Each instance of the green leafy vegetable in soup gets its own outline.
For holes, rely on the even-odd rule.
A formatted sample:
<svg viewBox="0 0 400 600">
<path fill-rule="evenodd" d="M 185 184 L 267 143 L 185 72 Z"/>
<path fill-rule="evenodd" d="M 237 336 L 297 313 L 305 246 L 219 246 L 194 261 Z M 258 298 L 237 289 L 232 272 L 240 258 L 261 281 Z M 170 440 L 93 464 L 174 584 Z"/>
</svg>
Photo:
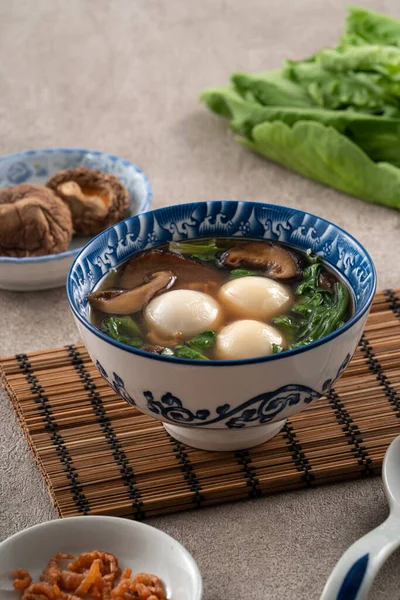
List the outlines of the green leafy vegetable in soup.
<svg viewBox="0 0 400 600">
<path fill-rule="evenodd" d="M 194 349 L 208 350 L 214 347 L 216 335 L 214 331 L 206 331 L 197 335 L 187 342 L 186 342 L 188 346 Z"/>
<path fill-rule="evenodd" d="M 273 343 L 272 346 L 272 352 L 273 354 L 277 354 L 283 351 L 284 350 L 282 346 L 280 346 L 277 344 Z"/>
<path fill-rule="evenodd" d="M 204 261 L 212 261 L 216 258 L 216 254 L 222 250 L 216 246 L 216 239 L 210 239 L 208 240 L 203 240 L 194 243 L 180 242 L 169 242 L 169 250 L 176 253 L 196 259 Z"/>
<path fill-rule="evenodd" d="M 233 269 L 230 273 L 230 278 L 232 279 L 249 276 L 257 275 L 259 274 L 255 271 L 251 271 L 246 269 Z"/>
<path fill-rule="evenodd" d="M 168 349 L 164 349 L 168 352 L 162 352 L 163 355 L 176 356 L 180 358 L 185 358 L 201 360 L 208 360 L 208 357 L 203 354 L 204 351 L 210 350 L 215 346 L 216 334 L 214 331 L 204 331 L 186 342 L 184 345 L 180 344 L 175 347 L 174 350 Z"/>
<path fill-rule="evenodd" d="M 110 316 L 104 319 L 101 323 L 101 330 L 106 333 L 111 337 L 120 342 L 131 346 L 140 348 L 143 344 L 142 332 L 132 317 L 127 315 L 128 316 Z"/>
<path fill-rule="evenodd" d="M 297 287 L 295 292 L 299 301 L 290 308 L 290 315 L 273 318 L 274 324 L 285 331 L 289 342 L 289 348 L 297 348 L 304 346 L 325 336 L 342 326 L 347 315 L 349 303 L 349 293 L 346 286 L 340 282 L 335 283 L 332 290 L 322 289 L 318 286 L 321 273 L 322 265 L 319 261 L 303 269 L 303 280 Z"/>
<path fill-rule="evenodd" d="M 194 359 L 199 360 L 208 360 L 208 358 L 199 351 L 192 348 L 187 345 L 177 345 L 174 351 L 174 355 L 180 358 Z"/>
<path fill-rule="evenodd" d="M 170 243 L 157 249 L 144 251 L 135 255 L 115 272 L 112 279 L 105 279 L 99 289 L 88 296 L 93 323 L 109 336 L 121 343 L 166 357 L 193 360 L 233 360 L 279 353 L 306 345 L 327 335 L 342 326 L 350 316 L 351 304 L 349 289 L 321 260 L 310 251 L 302 253 L 277 242 L 227 238 L 209 239 Z"/>
</svg>

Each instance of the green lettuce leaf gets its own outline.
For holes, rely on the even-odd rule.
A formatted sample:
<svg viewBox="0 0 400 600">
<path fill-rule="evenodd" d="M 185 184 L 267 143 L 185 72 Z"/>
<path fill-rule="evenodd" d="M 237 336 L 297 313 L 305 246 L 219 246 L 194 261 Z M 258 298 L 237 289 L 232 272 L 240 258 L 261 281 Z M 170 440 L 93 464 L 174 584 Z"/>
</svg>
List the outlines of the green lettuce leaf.
<svg viewBox="0 0 400 600">
<path fill-rule="evenodd" d="M 279 121 L 262 123 L 253 129 L 253 141 L 243 138 L 238 138 L 242 144 L 276 162 L 305 176 L 350 194 L 372 202 L 400 209 L 400 169 L 386 163 L 375 163 L 355 144 L 332 127 L 327 127 L 318 122 L 300 121 L 291 127 Z"/>
<path fill-rule="evenodd" d="M 316 54 L 316 63 L 326 70 L 335 72 L 356 71 L 363 71 L 380 73 L 389 77 L 393 77 L 400 72 L 400 48 L 392 46 L 368 45 L 364 46 L 322 50 Z"/>
<path fill-rule="evenodd" d="M 345 32 L 341 39 L 342 45 L 352 45 L 373 44 L 397 46 L 400 47 L 400 22 L 397 20 L 386 15 L 380 14 L 364 8 L 350 7 L 348 17 L 346 21 Z"/>
<path fill-rule="evenodd" d="M 236 92 L 226 86 L 218 88 L 212 88 L 203 92 L 201 98 L 211 110 L 224 106 L 223 113 L 231 120 L 231 126 L 234 131 L 251 140 L 253 128 L 264 122 L 280 121 L 292 126 L 299 121 L 316 121 L 322 124 L 333 127 L 349 138 L 366 152 L 371 159 L 378 162 L 389 162 L 400 167 L 400 119 L 370 115 L 348 110 L 344 111 L 337 111 L 314 108 L 267 107 L 254 104 L 242 99 Z"/>
<path fill-rule="evenodd" d="M 288 61 L 286 67 L 286 75 L 303 87 L 316 106 L 333 110 L 350 108 L 354 110 L 380 114 L 393 114 L 398 112 L 398 100 L 385 88 L 380 85 L 381 76 L 375 73 L 359 72 L 330 72 L 315 62 L 300 62 Z"/>
<path fill-rule="evenodd" d="M 400 127 L 400 21 L 365 9 L 351 8 L 340 47 L 319 51 L 312 57 L 299 61 L 288 61 L 283 69 L 252 74 L 234 73 L 229 84 L 208 89 L 200 97 L 212 111 L 229 119 L 231 127 L 239 136 L 238 141 L 257 152 L 306 176 L 358 197 L 399 209 Z"/>
<path fill-rule="evenodd" d="M 381 118 L 363 119 L 355 119 L 344 127 L 343 132 L 346 135 L 355 143 L 373 160 L 377 162 L 385 162 L 390 163 L 395 166 L 400 167 L 400 119 L 387 119 L 380 117 Z"/>
<path fill-rule="evenodd" d="M 231 81 L 237 93 L 244 99 L 266 106 L 310 107 L 315 104 L 309 97 L 306 91 L 299 85 L 286 76 L 283 70 L 275 70 L 256 74 L 234 73 L 231 77 Z"/>
<path fill-rule="evenodd" d="M 230 104 L 236 102 L 238 105 L 243 107 L 243 116 L 246 116 L 246 111 L 248 106 L 258 107 L 257 103 L 245 102 L 233 85 L 229 84 L 227 85 L 215 86 L 208 88 L 202 92 L 199 99 L 207 105 L 209 109 L 218 115 L 230 119 L 232 115 Z"/>
<path fill-rule="evenodd" d="M 374 162 L 388 162 L 400 167 L 400 119 L 380 117 L 349 111 L 331 111 L 320 109 L 284 109 L 272 107 L 266 107 L 260 110 L 252 110 L 247 117 L 240 119 L 233 119 L 231 125 L 234 131 L 248 138 L 253 140 L 253 128 L 264 122 L 280 121 L 290 126 L 301 121 L 311 121 L 318 122 L 326 126 L 331 126 L 357 144 Z"/>
</svg>

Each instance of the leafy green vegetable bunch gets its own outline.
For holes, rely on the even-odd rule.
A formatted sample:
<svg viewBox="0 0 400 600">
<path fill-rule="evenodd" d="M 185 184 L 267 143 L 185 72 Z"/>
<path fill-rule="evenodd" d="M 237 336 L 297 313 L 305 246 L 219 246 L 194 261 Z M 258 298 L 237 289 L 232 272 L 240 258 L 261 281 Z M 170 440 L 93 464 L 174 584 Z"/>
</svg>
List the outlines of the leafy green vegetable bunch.
<svg viewBox="0 0 400 600">
<path fill-rule="evenodd" d="M 241 144 L 307 177 L 368 201 L 400 209 L 400 21 L 362 8 L 350 8 L 344 33 L 337 48 L 320 50 L 312 57 L 301 61 L 288 60 L 282 69 L 252 74 L 234 72 L 228 85 L 206 89 L 200 97 L 212 111 L 228 119 Z"/>
</svg>

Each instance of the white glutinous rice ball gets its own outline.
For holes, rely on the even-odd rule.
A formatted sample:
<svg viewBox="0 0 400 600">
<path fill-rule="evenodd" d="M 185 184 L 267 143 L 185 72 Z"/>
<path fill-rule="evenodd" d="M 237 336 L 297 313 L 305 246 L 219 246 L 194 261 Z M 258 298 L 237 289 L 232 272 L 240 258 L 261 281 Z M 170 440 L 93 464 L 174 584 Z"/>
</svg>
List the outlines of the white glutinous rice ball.
<svg viewBox="0 0 400 600">
<path fill-rule="evenodd" d="M 284 347 L 285 341 L 282 335 L 276 328 L 261 322 L 253 320 L 238 320 L 224 327 L 217 336 L 216 343 L 216 355 L 218 359 L 225 360 L 232 360 L 257 357 L 273 353 L 272 343 Z"/>
<path fill-rule="evenodd" d="M 221 287 L 218 298 L 221 304 L 234 316 L 251 319 L 267 320 L 275 316 L 284 312 L 288 307 L 292 299 L 290 291 L 285 285 L 271 279 L 259 276 L 247 276 L 229 281 Z"/>
<path fill-rule="evenodd" d="M 214 298 L 207 294 L 201 292 L 189 290 L 173 290 L 165 293 L 151 300 L 144 312 L 144 317 L 149 326 L 154 328 L 157 332 L 168 337 L 173 337 L 180 334 L 185 340 L 204 331 L 212 329 L 220 322 L 220 308 L 218 303 Z"/>
</svg>

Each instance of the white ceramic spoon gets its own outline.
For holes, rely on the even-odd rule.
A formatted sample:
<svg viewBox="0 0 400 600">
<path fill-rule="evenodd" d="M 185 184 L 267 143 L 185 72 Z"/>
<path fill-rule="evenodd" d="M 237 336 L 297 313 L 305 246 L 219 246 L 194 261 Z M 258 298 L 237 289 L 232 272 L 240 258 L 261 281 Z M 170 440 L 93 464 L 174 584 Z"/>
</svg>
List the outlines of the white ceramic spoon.
<svg viewBox="0 0 400 600">
<path fill-rule="evenodd" d="M 354 543 L 343 555 L 336 565 L 329 578 L 322 593 L 321 600 L 366 600 L 373 581 L 382 565 L 400 544 L 400 435 L 390 445 L 384 457 L 382 473 L 383 482 L 390 509 L 389 517 L 379 526 Z"/>
</svg>

